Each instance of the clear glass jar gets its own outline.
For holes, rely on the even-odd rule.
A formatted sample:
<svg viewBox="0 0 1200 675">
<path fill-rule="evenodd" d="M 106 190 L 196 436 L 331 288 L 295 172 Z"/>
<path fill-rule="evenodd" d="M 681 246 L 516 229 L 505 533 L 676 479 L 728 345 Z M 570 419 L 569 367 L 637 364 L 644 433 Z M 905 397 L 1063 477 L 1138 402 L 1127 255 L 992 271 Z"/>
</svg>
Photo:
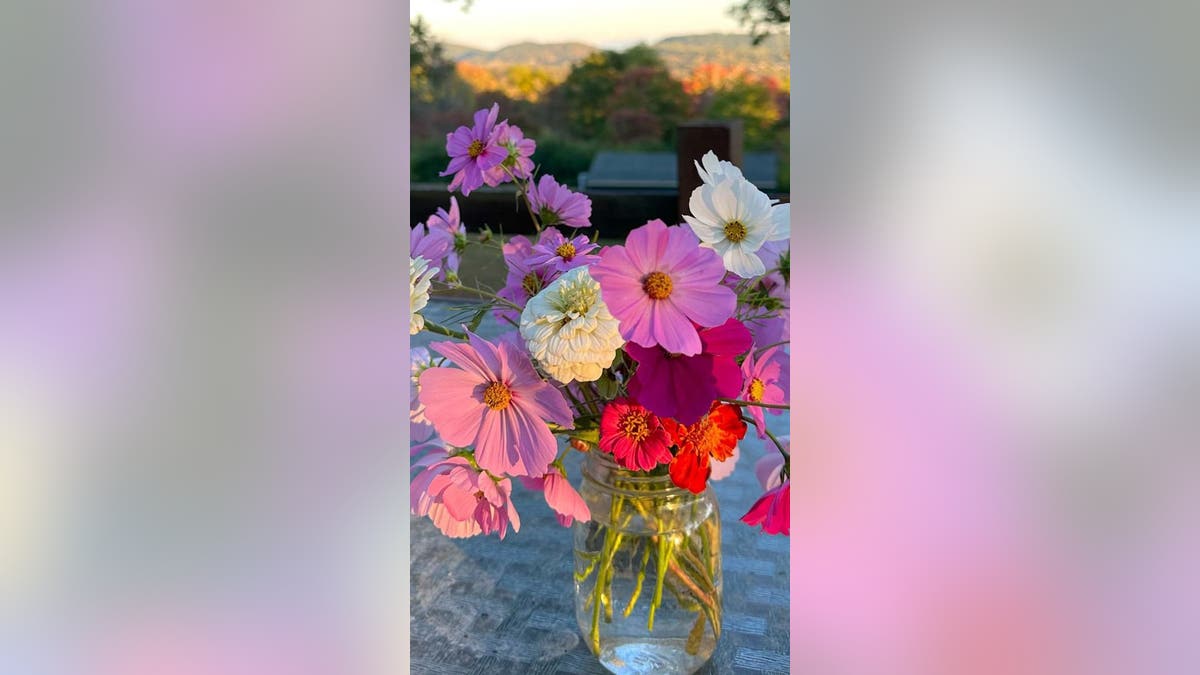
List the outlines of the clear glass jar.
<svg viewBox="0 0 1200 675">
<path fill-rule="evenodd" d="M 598 450 L 591 451 L 583 460 L 581 494 L 591 510 L 592 520 L 574 525 L 576 614 L 584 639 L 603 665 L 613 673 L 689 674 L 695 672 L 712 656 L 720 633 L 722 588 L 719 509 L 710 488 L 698 495 L 675 486 L 663 466 L 651 472 L 629 471 Z"/>
</svg>

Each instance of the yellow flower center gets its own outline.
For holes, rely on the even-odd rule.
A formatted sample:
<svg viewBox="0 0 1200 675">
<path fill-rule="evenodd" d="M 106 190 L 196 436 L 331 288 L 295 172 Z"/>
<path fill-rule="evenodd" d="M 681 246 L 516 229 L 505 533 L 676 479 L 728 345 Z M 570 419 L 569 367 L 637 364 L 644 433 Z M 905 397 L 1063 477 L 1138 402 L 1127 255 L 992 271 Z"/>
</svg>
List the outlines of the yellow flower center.
<svg viewBox="0 0 1200 675">
<path fill-rule="evenodd" d="M 724 227 L 724 233 L 726 238 L 733 243 L 737 243 L 743 241 L 747 235 L 747 228 L 743 223 L 737 220 L 734 220 L 727 223 Z"/>
<path fill-rule="evenodd" d="M 669 297 L 673 288 L 673 284 L 670 276 L 662 272 L 656 271 L 646 276 L 643 280 L 643 289 L 650 298 L 656 300 L 661 300 Z"/>
<path fill-rule="evenodd" d="M 640 443 L 650 435 L 650 430 L 645 413 L 631 411 L 622 416 L 618 423 L 618 426 L 623 434 L 635 443 Z"/>
<path fill-rule="evenodd" d="M 576 249 L 573 243 L 568 241 L 558 246 L 555 250 L 556 255 L 562 257 L 564 261 L 571 261 L 576 253 Z"/>
<path fill-rule="evenodd" d="M 484 150 L 484 143 L 479 140 L 473 140 L 469 146 L 467 151 L 470 158 L 474 159 L 481 155 Z"/>
<path fill-rule="evenodd" d="M 504 384 L 500 382 L 491 382 L 484 391 L 483 396 L 483 403 L 493 410 L 502 410 L 506 408 L 510 405 L 511 397 L 511 390 Z"/>
<path fill-rule="evenodd" d="M 747 396 L 748 400 L 752 402 L 761 402 L 764 393 L 765 385 L 761 379 L 755 378 L 749 384 Z"/>
<path fill-rule="evenodd" d="M 541 289 L 541 282 L 535 273 L 531 272 L 522 277 L 522 289 L 531 297 L 537 294 Z"/>
</svg>

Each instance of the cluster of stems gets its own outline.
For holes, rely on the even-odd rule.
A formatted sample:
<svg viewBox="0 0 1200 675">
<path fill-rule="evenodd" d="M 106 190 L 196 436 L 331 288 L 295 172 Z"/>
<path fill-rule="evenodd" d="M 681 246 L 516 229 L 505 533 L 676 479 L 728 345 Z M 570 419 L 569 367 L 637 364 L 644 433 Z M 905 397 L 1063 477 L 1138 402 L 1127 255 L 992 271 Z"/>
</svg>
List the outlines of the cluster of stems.
<svg viewBox="0 0 1200 675">
<path fill-rule="evenodd" d="M 701 503 L 698 497 L 680 512 L 670 504 L 680 499 L 678 491 L 618 481 L 613 484 L 617 491 L 612 495 L 607 521 L 596 519 L 597 527 L 590 533 L 589 544 L 601 538 L 603 542 L 597 552 L 578 552 L 586 566 L 574 576 L 580 585 L 592 582 L 583 608 L 590 612 L 591 622 L 588 638 L 593 650 L 599 654 L 601 622 L 611 623 L 619 601 L 623 601 L 622 618 L 629 619 L 639 602 L 648 603 L 646 630 L 653 632 L 657 614 L 663 603 L 665 590 L 681 609 L 697 614 L 685 645 L 686 652 L 698 653 L 708 626 L 715 640 L 720 634 L 720 599 L 719 576 L 715 553 L 719 543 L 717 517 L 698 513 Z M 631 562 L 636 560 L 637 570 L 633 589 L 628 598 L 616 598 L 612 589 L 618 553 L 626 553 Z M 640 517 L 649 534 L 635 534 L 627 530 L 635 517 Z M 646 588 L 646 578 L 653 564 L 652 588 Z"/>
</svg>

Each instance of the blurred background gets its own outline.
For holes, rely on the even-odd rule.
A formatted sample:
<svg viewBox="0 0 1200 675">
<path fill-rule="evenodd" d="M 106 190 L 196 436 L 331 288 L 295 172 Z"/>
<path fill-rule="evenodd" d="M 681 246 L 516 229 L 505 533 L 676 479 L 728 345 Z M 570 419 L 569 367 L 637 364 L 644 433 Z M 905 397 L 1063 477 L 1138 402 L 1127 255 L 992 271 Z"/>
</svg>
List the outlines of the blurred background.
<svg viewBox="0 0 1200 675">
<path fill-rule="evenodd" d="M 679 126 L 699 119 L 739 124 L 739 161 L 755 184 L 774 198 L 787 199 L 789 184 L 789 72 L 788 2 L 718 0 L 641 3 L 631 0 L 594 4 L 486 0 L 417 0 L 411 4 L 412 222 L 422 222 L 438 207 L 446 208 L 445 180 L 437 175 L 446 168 L 445 134 L 470 121 L 474 111 L 499 103 L 501 115 L 538 142 L 535 157 L 540 172 L 589 195 L 603 236 L 618 236 L 653 217 L 681 223 L 677 209 Z M 512 189 L 505 186 L 459 202 L 472 229 L 485 223 L 514 233 L 526 225 L 510 206 Z"/>
</svg>

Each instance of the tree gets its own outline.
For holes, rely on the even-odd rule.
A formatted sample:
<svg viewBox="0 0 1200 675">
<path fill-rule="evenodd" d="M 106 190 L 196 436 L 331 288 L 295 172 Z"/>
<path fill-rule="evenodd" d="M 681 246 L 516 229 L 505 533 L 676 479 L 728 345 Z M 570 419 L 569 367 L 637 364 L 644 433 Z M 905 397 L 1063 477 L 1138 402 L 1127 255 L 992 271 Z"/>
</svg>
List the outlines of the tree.
<svg viewBox="0 0 1200 675">
<path fill-rule="evenodd" d="M 715 92 L 707 111 L 707 116 L 716 119 L 742 119 L 745 142 L 748 148 L 760 149 L 770 147 L 775 138 L 781 115 L 771 89 L 764 83 L 748 79 L 740 79 L 727 85 Z"/>
<path fill-rule="evenodd" d="M 729 13 L 744 27 L 748 27 L 754 44 L 758 45 L 769 35 L 780 27 L 790 23 L 790 0 L 744 0 L 730 8 Z"/>
<path fill-rule="evenodd" d="M 607 51 L 593 53 L 572 68 L 561 88 L 569 129 L 577 138 L 619 141 L 624 134 L 631 133 L 640 138 L 650 129 L 657 128 L 659 141 L 668 141 L 676 126 L 687 113 L 688 100 L 681 83 L 673 78 L 656 52 L 645 45 L 638 45 L 623 52 Z M 615 111 L 623 111 L 615 127 L 609 122 Z"/>
</svg>

